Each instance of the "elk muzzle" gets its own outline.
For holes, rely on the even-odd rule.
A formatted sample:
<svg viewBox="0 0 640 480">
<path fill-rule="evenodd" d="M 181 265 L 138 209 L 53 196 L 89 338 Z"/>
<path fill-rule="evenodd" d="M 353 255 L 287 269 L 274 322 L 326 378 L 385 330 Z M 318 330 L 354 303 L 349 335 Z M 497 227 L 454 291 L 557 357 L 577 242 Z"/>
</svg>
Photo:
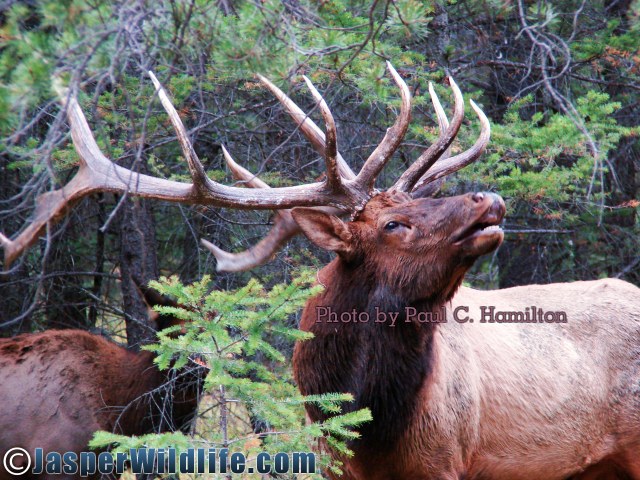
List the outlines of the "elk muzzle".
<svg viewBox="0 0 640 480">
<path fill-rule="evenodd" d="M 453 245 L 459 248 L 464 255 L 474 257 L 480 256 L 495 250 L 501 243 L 504 237 L 504 233 L 499 225 L 505 215 L 506 209 L 503 199 L 497 194 L 487 192 L 470 193 L 467 200 L 471 205 L 472 214 L 469 222 L 461 229 L 460 233 L 453 236 Z"/>
</svg>

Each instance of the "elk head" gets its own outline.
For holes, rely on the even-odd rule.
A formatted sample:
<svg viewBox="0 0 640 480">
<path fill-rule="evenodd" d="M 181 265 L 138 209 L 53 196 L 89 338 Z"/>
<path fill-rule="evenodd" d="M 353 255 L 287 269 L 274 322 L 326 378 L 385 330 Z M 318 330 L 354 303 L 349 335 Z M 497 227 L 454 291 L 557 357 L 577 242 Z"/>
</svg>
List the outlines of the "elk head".
<svg viewBox="0 0 640 480">
<path fill-rule="evenodd" d="M 478 257 L 494 250 L 502 242 L 503 232 L 498 226 L 505 212 L 505 206 L 501 197 L 491 193 L 475 193 L 440 199 L 426 198 L 414 199 L 409 195 L 398 192 L 382 192 L 368 202 L 356 220 L 346 223 L 336 216 L 309 208 L 295 208 L 292 212 L 293 218 L 306 237 L 319 247 L 336 253 L 354 278 L 370 279 L 373 285 L 384 286 L 385 292 L 376 292 L 369 302 L 380 305 L 386 303 L 381 297 L 393 298 L 410 303 L 425 299 L 438 304 L 449 300 L 461 282 L 464 274 Z"/>
</svg>

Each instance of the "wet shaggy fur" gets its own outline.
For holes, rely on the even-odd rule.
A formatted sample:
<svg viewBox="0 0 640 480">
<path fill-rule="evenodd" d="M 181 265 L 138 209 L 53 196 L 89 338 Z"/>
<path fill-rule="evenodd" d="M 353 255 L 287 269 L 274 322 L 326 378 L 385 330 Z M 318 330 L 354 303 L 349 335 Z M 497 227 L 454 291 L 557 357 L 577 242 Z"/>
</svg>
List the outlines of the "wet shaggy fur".
<svg viewBox="0 0 640 480">
<path fill-rule="evenodd" d="M 11 447 L 22 447 L 32 452 L 36 448 L 42 448 L 46 452 L 86 451 L 88 442 L 95 431 L 102 430 L 131 435 L 173 430 L 187 430 L 196 412 L 202 381 L 200 369 L 160 372 L 153 363 L 154 354 L 150 352 L 133 353 L 99 336 L 79 330 L 51 330 L 36 334 L 26 334 L 8 339 L 0 339 L 0 403 L 2 410 L 0 417 L 0 456 Z M 0 480 L 12 479 L 0 465 Z M 77 478 L 52 474 L 51 479 Z"/>
<path fill-rule="evenodd" d="M 355 457 L 343 459 L 345 476 L 345 480 L 495 480 L 640 479 L 640 288 L 616 279 L 548 285 L 536 285 L 486 292 L 460 287 L 465 272 L 478 256 L 497 248 L 493 233 L 461 243 L 456 241 L 467 228 L 495 213 L 501 218 L 505 208 L 496 197 L 459 196 L 446 199 L 407 199 L 381 194 L 370 202 L 356 221 L 344 224 L 304 209 L 292 213 L 307 236 L 317 245 L 338 252 L 337 258 L 317 274 L 325 291 L 307 303 L 300 327 L 315 334 L 313 339 L 295 345 L 294 374 L 302 393 L 350 392 L 356 400 L 344 410 L 370 408 L 374 420 L 360 429 L 362 436 L 351 444 Z M 405 323 L 401 313 L 394 327 L 373 323 L 330 323 L 318 320 L 317 306 L 330 307 L 336 312 L 365 311 L 375 318 L 375 307 L 386 312 L 403 312 L 408 305 L 425 312 L 446 308 L 445 323 Z M 480 306 L 493 306 L 502 311 L 523 311 L 533 305 L 546 311 L 566 311 L 568 323 L 480 323 Z M 465 307 L 475 322 L 459 323 L 452 317 L 456 307 Z M 311 420 L 323 420 L 328 416 L 315 407 L 307 408 Z M 403 228 L 387 227 L 390 221 L 404 224 Z"/>
</svg>

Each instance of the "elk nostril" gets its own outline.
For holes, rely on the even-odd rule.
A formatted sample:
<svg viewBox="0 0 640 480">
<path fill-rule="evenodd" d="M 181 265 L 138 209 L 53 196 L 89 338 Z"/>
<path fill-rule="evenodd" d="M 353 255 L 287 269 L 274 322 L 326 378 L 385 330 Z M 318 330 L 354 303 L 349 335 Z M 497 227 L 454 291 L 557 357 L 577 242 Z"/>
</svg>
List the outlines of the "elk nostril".
<svg viewBox="0 0 640 480">
<path fill-rule="evenodd" d="M 472 198 L 474 202 L 479 203 L 483 201 L 485 197 L 485 195 L 481 192 L 477 192 L 472 195 Z"/>
</svg>

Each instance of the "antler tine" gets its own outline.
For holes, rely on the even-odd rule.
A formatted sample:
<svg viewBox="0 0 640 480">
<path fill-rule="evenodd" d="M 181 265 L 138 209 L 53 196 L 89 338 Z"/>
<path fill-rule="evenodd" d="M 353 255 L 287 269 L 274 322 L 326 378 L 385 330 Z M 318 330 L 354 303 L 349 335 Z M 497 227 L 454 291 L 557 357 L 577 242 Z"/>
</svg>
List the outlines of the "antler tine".
<svg viewBox="0 0 640 480">
<path fill-rule="evenodd" d="M 393 126 L 388 129 L 382 141 L 369 156 L 355 180 L 356 183 L 368 192 L 372 191 L 376 179 L 386 163 L 397 149 L 405 135 L 408 128 L 411 117 L 411 95 L 407 85 L 394 68 L 387 60 L 387 67 L 395 83 L 400 89 L 402 101 L 400 113 Z"/>
<path fill-rule="evenodd" d="M 227 252 L 205 239 L 201 239 L 201 244 L 213 254 L 217 261 L 216 270 L 222 272 L 233 272 L 246 271 L 264 264 L 271 260 L 284 244 L 292 238 L 302 233 L 300 228 L 291 215 L 291 209 L 276 211 L 273 220 L 273 225 L 267 234 L 255 245 L 246 250 L 236 253 Z M 315 207 L 313 208 L 334 215 L 344 215 L 343 211 L 330 207 Z"/>
<path fill-rule="evenodd" d="M 432 82 L 429 82 L 428 87 L 430 95 L 438 121 L 439 135 L 443 135 L 449 126 L 449 121 L 436 93 L 435 93 Z M 411 194 L 414 198 L 431 197 L 440 189 L 442 181 L 433 182 L 429 184 L 422 184 L 420 179 L 416 185 L 421 185 L 421 188 L 415 187 L 411 190 Z M 437 165 L 444 160 L 450 157 L 451 145 L 440 157 L 433 168 L 437 168 Z"/>
<path fill-rule="evenodd" d="M 164 89 L 152 71 L 147 71 L 162 104 L 169 117 L 186 160 L 195 188 L 200 191 L 205 189 L 211 181 L 206 174 L 204 167 L 198 157 L 189 139 L 185 128 L 176 110 Z"/>
<path fill-rule="evenodd" d="M 427 184 L 452 173 L 472 163 L 479 158 L 484 151 L 490 139 L 490 122 L 482 110 L 477 106 L 473 100 L 470 100 L 470 104 L 478 116 L 481 124 L 481 131 L 479 137 L 471 148 L 453 157 L 438 162 L 428 171 L 424 175 L 416 185 L 414 191 Z"/>
<path fill-rule="evenodd" d="M 213 254 L 217 261 L 216 271 L 227 272 L 235 272 L 249 270 L 267 263 L 287 241 L 301 233 L 301 229 L 291 215 L 290 209 L 276 211 L 273 219 L 274 225 L 265 237 L 260 240 L 257 244 L 244 251 L 237 253 L 231 253 L 221 249 L 204 238 L 200 243 Z M 234 178 L 244 181 L 245 185 L 251 188 L 271 188 L 266 183 L 236 162 L 223 146 L 223 153 Z M 339 215 L 343 213 L 341 210 L 329 207 L 315 207 L 328 213 Z"/>
<path fill-rule="evenodd" d="M 435 110 L 438 122 L 440 134 L 444 134 L 450 125 L 445 112 L 434 89 L 432 81 L 428 85 L 428 90 Z"/>
<path fill-rule="evenodd" d="M 326 126 L 325 143 L 325 156 L 327 183 L 334 189 L 340 188 L 341 180 L 337 165 L 337 133 L 334 119 L 324 99 L 309 79 L 305 76 L 303 76 L 306 83 L 321 111 Z"/>
<path fill-rule="evenodd" d="M 272 188 L 267 184 L 258 177 L 259 176 L 254 175 L 235 161 L 228 152 L 224 145 L 221 145 L 225 160 L 235 179 L 242 181 L 245 186 L 252 188 Z"/>
<path fill-rule="evenodd" d="M 201 244 L 213 254 L 217 261 L 216 271 L 227 272 L 245 271 L 267 263 L 284 244 L 291 238 L 300 233 L 300 228 L 294 220 L 289 210 L 275 211 L 274 225 L 266 236 L 259 241 L 256 245 L 240 253 L 233 253 L 227 252 L 205 239 L 201 239 Z M 235 161 L 223 145 L 222 150 L 227 164 L 235 179 L 243 181 L 247 187 L 269 189 L 271 187 L 255 175 Z"/>
<path fill-rule="evenodd" d="M 399 191 L 410 192 L 419 180 L 428 170 L 447 150 L 455 138 L 461 126 L 464 116 L 464 102 L 462 93 L 453 79 L 449 78 L 451 87 L 453 91 L 455 100 L 454 113 L 451 124 L 440 135 L 437 141 L 432 144 L 401 176 L 397 181 L 392 188 Z M 440 105 L 440 110 L 443 110 L 433 88 L 429 89 L 434 105 Z M 440 116 L 438 112 L 438 107 L 435 107 L 437 115 Z"/>
<path fill-rule="evenodd" d="M 257 76 L 261 82 L 265 85 L 280 102 L 304 135 L 310 142 L 316 151 L 324 157 L 326 156 L 325 149 L 325 135 L 322 131 L 304 111 L 293 102 L 285 93 L 269 80 L 263 76 L 258 74 Z M 353 180 L 356 176 L 338 151 L 336 157 L 338 168 L 341 176 L 346 180 Z"/>
<path fill-rule="evenodd" d="M 277 211 L 274 220 L 274 225 L 265 237 L 260 240 L 257 244 L 242 252 L 238 253 L 232 253 L 224 251 L 212 243 L 205 239 L 201 239 L 201 244 L 211 252 L 215 257 L 217 261 L 216 271 L 227 272 L 235 272 L 248 270 L 264 264 L 271 260 L 277 251 L 289 240 L 301 232 L 300 228 L 293 218 L 289 210 Z"/>
</svg>

